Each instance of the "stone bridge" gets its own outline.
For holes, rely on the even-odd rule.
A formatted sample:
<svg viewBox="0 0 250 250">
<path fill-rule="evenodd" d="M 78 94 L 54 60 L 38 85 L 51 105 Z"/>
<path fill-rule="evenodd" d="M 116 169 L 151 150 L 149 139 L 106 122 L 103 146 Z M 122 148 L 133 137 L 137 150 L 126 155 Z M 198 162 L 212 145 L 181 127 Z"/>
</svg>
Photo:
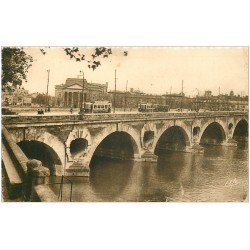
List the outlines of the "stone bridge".
<svg viewBox="0 0 250 250">
<path fill-rule="evenodd" d="M 52 116 L 3 116 L 2 121 L 14 140 L 28 158 L 41 160 L 43 165 L 49 168 L 51 175 L 80 175 L 88 176 L 93 161 L 100 157 L 113 158 L 117 158 L 123 160 L 135 160 L 139 161 L 156 160 L 158 156 L 168 150 L 173 150 L 189 152 L 202 152 L 202 144 L 209 144 L 231 146 L 236 146 L 239 139 L 243 139 L 248 137 L 248 116 L 247 112 L 208 112 L 204 113 L 167 113 L 111 114 Z"/>
</svg>

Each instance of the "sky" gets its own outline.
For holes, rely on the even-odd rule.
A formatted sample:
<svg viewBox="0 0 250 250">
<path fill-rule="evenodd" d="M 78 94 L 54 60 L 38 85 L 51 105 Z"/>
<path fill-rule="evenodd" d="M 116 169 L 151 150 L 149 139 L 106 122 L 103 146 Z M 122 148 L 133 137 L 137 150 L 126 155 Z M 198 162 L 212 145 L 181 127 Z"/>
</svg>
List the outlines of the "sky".
<svg viewBox="0 0 250 250">
<path fill-rule="evenodd" d="M 198 94 L 203 95 L 205 90 L 211 90 L 213 95 L 217 95 L 220 87 L 220 93 L 228 93 L 233 90 L 235 94 L 248 95 L 248 47 L 112 47 L 113 54 L 107 59 L 101 59 L 101 66 L 94 71 L 88 68 L 85 61 L 77 62 L 69 58 L 63 50 L 63 47 L 55 47 L 45 48 L 46 54 L 42 54 L 39 47 L 25 48 L 25 52 L 29 54 L 33 57 L 34 61 L 32 66 L 29 70 L 27 77 L 28 82 L 22 85 L 31 93 L 36 92 L 46 93 L 47 83 L 47 70 L 50 69 L 50 74 L 49 95 L 55 95 L 55 85 L 65 83 L 67 78 L 73 78 L 80 75 L 80 70 L 84 71 L 85 77 L 88 82 L 103 83 L 108 82 L 109 90 L 114 90 L 115 68 L 117 71 L 117 90 L 125 91 L 126 87 L 126 83 L 128 80 L 128 90 L 131 88 L 152 94 L 176 93 L 180 93 L 183 79 L 184 93 L 188 96 L 194 96 Z M 80 51 L 86 53 L 87 59 L 91 55 L 94 49 L 93 47 L 79 47 Z M 123 56 L 123 51 L 128 51 L 128 56 Z"/>
</svg>

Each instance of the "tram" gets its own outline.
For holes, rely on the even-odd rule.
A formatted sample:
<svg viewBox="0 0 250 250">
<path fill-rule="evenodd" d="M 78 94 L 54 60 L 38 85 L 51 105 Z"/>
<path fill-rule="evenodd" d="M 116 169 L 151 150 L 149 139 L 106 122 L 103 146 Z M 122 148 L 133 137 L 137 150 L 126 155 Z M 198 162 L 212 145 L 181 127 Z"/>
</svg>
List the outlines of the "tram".
<svg viewBox="0 0 250 250">
<path fill-rule="evenodd" d="M 154 108 L 153 109 L 153 104 L 149 103 L 143 103 L 145 104 L 141 103 L 143 104 L 138 104 L 138 111 L 141 112 L 153 112 Z"/>
<path fill-rule="evenodd" d="M 146 103 L 142 104 L 144 103 L 138 105 L 138 111 L 141 112 L 168 112 L 169 110 L 169 106 L 167 105 L 162 105 L 156 104 Z"/>
<path fill-rule="evenodd" d="M 91 103 L 93 102 L 85 102 L 84 105 L 84 112 L 87 113 L 111 113 L 112 105 L 109 101 L 94 101 L 96 102 Z"/>
</svg>

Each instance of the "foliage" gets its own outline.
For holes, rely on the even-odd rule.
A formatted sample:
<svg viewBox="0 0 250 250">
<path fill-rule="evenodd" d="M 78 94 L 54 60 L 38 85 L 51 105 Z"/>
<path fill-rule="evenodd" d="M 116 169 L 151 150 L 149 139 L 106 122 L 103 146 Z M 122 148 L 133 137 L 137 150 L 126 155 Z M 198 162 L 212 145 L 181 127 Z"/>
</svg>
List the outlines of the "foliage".
<svg viewBox="0 0 250 250">
<path fill-rule="evenodd" d="M 27 81 L 27 77 L 28 69 L 32 66 L 33 58 L 29 55 L 24 52 L 23 48 L 7 47 L 3 47 L 2 50 L 2 90 L 12 90 L 18 86 L 22 85 L 22 81 Z"/>
<path fill-rule="evenodd" d="M 81 50 L 79 47 L 75 47 L 71 48 L 67 47 L 62 49 L 65 51 L 66 55 L 77 62 L 79 62 L 86 61 L 87 63 L 88 68 L 94 70 L 98 67 L 101 66 L 101 58 L 108 58 L 111 54 L 112 56 L 112 50 L 111 48 L 101 47 L 96 47 L 91 55 L 91 57 L 90 58 L 86 58 L 86 54 L 81 52 Z M 47 53 L 45 49 L 40 49 L 40 50 L 44 56 Z M 123 55 L 126 56 L 128 55 L 128 51 L 123 51 Z"/>
<path fill-rule="evenodd" d="M 44 94 L 39 94 L 34 98 L 32 98 L 32 103 L 41 105 L 45 105 L 46 103 L 46 95 Z"/>
<path fill-rule="evenodd" d="M 39 93 L 35 98 L 32 98 L 32 103 L 35 104 L 41 105 L 43 106 L 47 105 L 47 98 L 46 94 L 42 93 L 43 94 Z M 48 101 L 53 107 L 54 103 L 54 97 L 53 97 L 49 95 L 48 96 Z"/>
<path fill-rule="evenodd" d="M 23 81 L 27 82 L 27 74 L 29 69 L 32 65 L 33 60 L 32 56 L 26 54 L 23 48 L 9 47 L 3 47 L 2 50 L 2 90 L 7 90 L 12 91 L 18 86 L 22 85 Z M 77 61 L 75 62 L 79 62 L 86 61 L 88 68 L 94 70 L 101 66 L 101 59 L 105 59 L 112 55 L 112 48 L 100 47 L 93 48 L 93 53 L 87 59 L 86 53 L 82 52 L 82 49 L 84 52 L 84 48 L 74 47 L 70 48 L 69 47 L 65 48 L 62 48 L 66 55 L 71 59 Z M 49 47 L 41 49 L 40 50 L 43 55 L 46 55 L 47 51 L 48 51 Z M 123 51 L 123 55 L 126 56 L 128 55 L 128 51 Z"/>
</svg>

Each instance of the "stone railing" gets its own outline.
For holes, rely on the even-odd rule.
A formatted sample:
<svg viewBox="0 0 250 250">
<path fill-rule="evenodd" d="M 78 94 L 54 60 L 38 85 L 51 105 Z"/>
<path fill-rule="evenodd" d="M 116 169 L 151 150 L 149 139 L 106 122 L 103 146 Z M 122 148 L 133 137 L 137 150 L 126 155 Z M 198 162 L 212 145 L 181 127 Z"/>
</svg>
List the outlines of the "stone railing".
<svg viewBox="0 0 250 250">
<path fill-rule="evenodd" d="M 150 120 L 173 119 L 205 118 L 214 117 L 245 116 L 249 114 L 247 112 L 239 111 L 222 111 L 220 112 L 207 112 L 199 113 L 195 112 L 179 113 L 162 112 L 154 113 L 147 113 L 115 114 L 111 113 L 105 114 L 99 114 L 69 115 L 44 115 L 46 116 L 36 115 L 28 116 L 10 115 L 2 116 L 2 122 L 4 125 L 13 124 L 25 124 L 58 123 L 71 122 L 69 123 L 82 122 L 111 122 L 127 121 Z"/>
<path fill-rule="evenodd" d="M 2 155 L 2 159 L 3 163 L 4 173 L 6 181 L 6 186 L 9 198 L 12 199 L 21 198 L 25 201 L 30 201 L 31 196 L 33 190 L 36 185 L 43 184 L 45 180 L 45 178 L 49 176 L 49 169 L 43 167 L 41 162 L 36 160 L 29 160 L 22 151 L 12 138 L 10 134 L 7 129 L 3 125 L 2 130 L 2 144 L 5 151 Z"/>
<path fill-rule="evenodd" d="M 10 155 L 10 156 L 15 163 L 15 164 L 17 171 L 21 177 L 21 178 L 25 178 L 25 177 L 27 173 L 27 165 L 28 159 L 23 152 L 18 146 L 12 138 L 11 135 L 5 127 L 3 125 L 2 130 L 2 144 L 3 142 L 5 146 Z"/>
</svg>

